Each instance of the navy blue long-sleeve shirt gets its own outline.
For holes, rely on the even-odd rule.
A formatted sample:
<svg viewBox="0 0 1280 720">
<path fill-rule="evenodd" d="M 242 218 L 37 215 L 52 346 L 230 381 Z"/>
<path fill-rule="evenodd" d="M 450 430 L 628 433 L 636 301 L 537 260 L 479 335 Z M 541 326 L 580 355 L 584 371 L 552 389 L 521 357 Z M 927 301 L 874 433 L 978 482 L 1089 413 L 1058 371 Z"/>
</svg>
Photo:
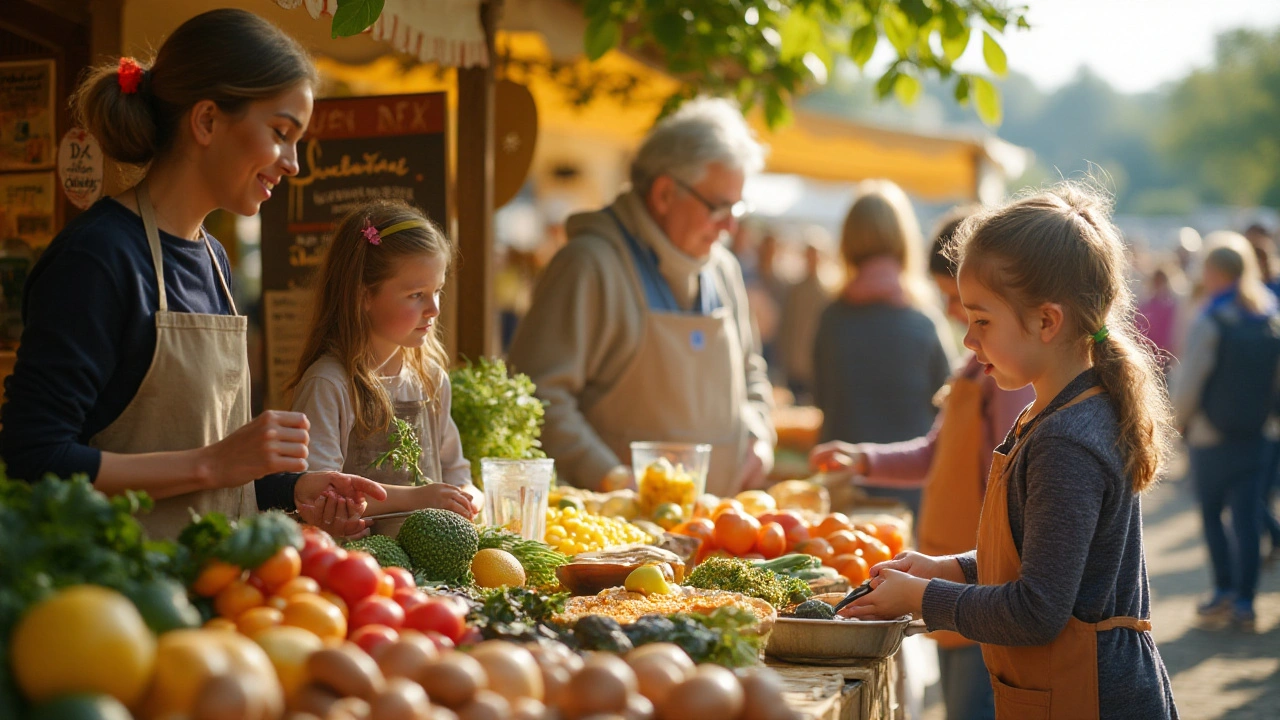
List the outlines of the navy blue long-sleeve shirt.
<svg viewBox="0 0 1280 720">
<path fill-rule="evenodd" d="M 70 222 L 55 238 L 32 269 L 24 291 L 23 314 L 24 329 L 13 374 L 5 381 L 6 401 L 0 412 L 0 450 L 11 477 L 34 481 L 50 473 L 64 478 L 80 472 L 95 480 L 102 452 L 88 445 L 89 440 L 119 417 L 137 392 L 150 367 L 156 343 L 154 317 L 158 307 L 156 275 L 141 217 L 111 198 L 104 198 Z M 168 310 L 178 312 L 227 315 L 232 311 L 205 245 L 160 232 Z M 231 273 L 226 251 L 216 240 L 210 241 L 223 274 L 230 283 Z M 259 488 L 260 507 L 278 506 L 278 489 Z"/>
</svg>

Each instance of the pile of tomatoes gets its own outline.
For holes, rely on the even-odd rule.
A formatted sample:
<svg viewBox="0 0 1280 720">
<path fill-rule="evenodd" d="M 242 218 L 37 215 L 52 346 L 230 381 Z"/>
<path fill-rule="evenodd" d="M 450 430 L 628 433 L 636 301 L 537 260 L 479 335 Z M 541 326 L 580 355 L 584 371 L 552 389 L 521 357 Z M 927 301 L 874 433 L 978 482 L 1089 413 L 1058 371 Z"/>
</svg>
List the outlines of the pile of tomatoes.
<svg viewBox="0 0 1280 720">
<path fill-rule="evenodd" d="M 305 543 L 301 552 L 287 545 L 259 567 L 246 570 L 215 559 L 205 566 L 191 589 L 194 594 L 211 599 L 217 615 L 206 626 L 236 630 L 251 637 L 268 628 L 279 626 L 300 627 L 325 640 L 350 640 L 369 652 L 386 643 L 397 641 L 401 630 L 410 629 L 425 633 L 443 645 L 454 646 L 466 631 L 465 619 L 468 608 L 463 600 L 443 596 L 429 595 L 418 589 L 410 571 L 396 567 L 381 568 L 371 554 L 340 549 L 328 534 L 310 527 L 304 529 Z"/>
<path fill-rule="evenodd" d="M 832 513 L 808 523 L 798 511 L 786 510 L 765 513 L 755 517 L 745 511 L 736 500 L 725 500 L 708 516 L 698 516 L 672 528 L 671 532 L 697 538 L 701 541 L 697 562 L 713 554 L 747 558 L 771 559 L 787 553 L 804 553 L 817 557 L 855 584 L 867 579 L 870 566 L 889 560 L 902 551 L 905 545 L 904 528 L 900 522 L 888 519 L 877 523 L 854 523 L 843 513 Z"/>
</svg>

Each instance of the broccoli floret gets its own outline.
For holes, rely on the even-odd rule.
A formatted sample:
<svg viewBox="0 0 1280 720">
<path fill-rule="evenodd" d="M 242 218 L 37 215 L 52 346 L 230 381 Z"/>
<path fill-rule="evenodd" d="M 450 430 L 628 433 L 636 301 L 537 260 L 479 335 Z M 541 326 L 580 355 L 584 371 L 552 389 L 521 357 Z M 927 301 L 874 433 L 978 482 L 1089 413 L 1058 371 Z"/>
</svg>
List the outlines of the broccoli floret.
<svg viewBox="0 0 1280 720">
<path fill-rule="evenodd" d="M 797 606 L 794 613 L 794 617 L 802 619 L 833 620 L 835 616 L 834 607 L 820 600 L 812 599 L 804 602 Z"/>
<path fill-rule="evenodd" d="M 712 558 L 705 559 L 686 579 L 685 585 L 705 589 L 716 589 L 737 592 L 764 600 L 777 608 L 785 607 L 805 600 L 812 594 L 807 582 L 793 578 L 781 576 L 775 572 L 757 567 L 749 561 L 736 558 Z"/>
<path fill-rule="evenodd" d="M 393 539 L 384 535 L 372 535 L 365 538 L 357 539 L 346 544 L 345 548 L 349 551 L 360 551 L 367 552 L 375 558 L 381 567 L 389 567 L 394 566 L 408 569 L 412 569 L 410 558 L 403 548 Z"/>
<path fill-rule="evenodd" d="M 405 521 L 395 540 L 405 550 L 415 570 L 424 574 L 429 580 L 450 582 L 463 578 L 469 573 L 472 560 L 478 551 L 479 537 L 475 526 L 458 514 L 445 510 L 432 508 L 413 512 Z"/>
</svg>

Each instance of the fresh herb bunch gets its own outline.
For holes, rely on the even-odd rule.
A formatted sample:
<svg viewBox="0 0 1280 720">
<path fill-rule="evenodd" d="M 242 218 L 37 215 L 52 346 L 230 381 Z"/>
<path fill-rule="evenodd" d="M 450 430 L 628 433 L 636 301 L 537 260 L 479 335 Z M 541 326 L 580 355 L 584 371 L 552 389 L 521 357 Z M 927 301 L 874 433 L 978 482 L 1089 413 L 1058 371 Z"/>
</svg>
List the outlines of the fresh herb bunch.
<svg viewBox="0 0 1280 720">
<path fill-rule="evenodd" d="M 567 592 L 549 593 L 527 588 L 500 588 L 480 595 L 481 603 L 473 609 L 468 619 L 469 624 L 480 629 L 482 636 L 489 640 L 498 638 L 522 641 L 538 639 L 558 639 L 561 633 L 549 624 L 553 616 L 564 611 L 569 596 Z"/>
<path fill-rule="evenodd" d="M 543 402 L 536 397 L 534 383 L 524 374 L 509 376 L 505 363 L 500 359 L 481 359 L 451 372 L 452 400 L 451 416 L 459 430 L 464 454 L 471 461 L 473 479 L 479 487 L 482 479 L 480 462 L 481 458 L 529 459 L 545 457 L 539 441 L 544 414 Z"/>
<path fill-rule="evenodd" d="M 493 526 L 484 526 L 479 528 L 479 549 L 495 548 L 504 550 L 515 556 L 525 571 L 528 585 L 540 588 L 554 588 L 560 586 L 555 569 L 571 561 L 568 556 L 539 541 L 525 539 L 521 535 Z"/>
<path fill-rule="evenodd" d="M 812 592 L 805 581 L 782 575 L 756 566 L 750 561 L 737 558 L 722 558 L 712 557 L 705 560 L 687 577 L 684 584 L 703 589 L 733 591 L 764 600 L 777 608 L 786 607 L 803 601 L 811 596 Z"/>
<path fill-rule="evenodd" d="M 392 417 L 392 430 L 388 437 L 390 448 L 371 463 L 371 468 L 380 469 L 389 463 L 392 469 L 410 471 L 413 485 L 423 485 L 430 482 L 420 469 L 419 460 L 423 452 L 416 429 L 413 425 L 398 417 Z"/>
<path fill-rule="evenodd" d="M 760 622 L 751 611 L 736 607 L 721 607 L 708 615 L 698 614 L 648 615 L 621 629 L 635 647 L 654 642 L 669 642 L 678 645 L 697 663 L 709 662 L 731 668 L 750 666 L 758 663 L 763 639 L 757 631 Z"/>
</svg>

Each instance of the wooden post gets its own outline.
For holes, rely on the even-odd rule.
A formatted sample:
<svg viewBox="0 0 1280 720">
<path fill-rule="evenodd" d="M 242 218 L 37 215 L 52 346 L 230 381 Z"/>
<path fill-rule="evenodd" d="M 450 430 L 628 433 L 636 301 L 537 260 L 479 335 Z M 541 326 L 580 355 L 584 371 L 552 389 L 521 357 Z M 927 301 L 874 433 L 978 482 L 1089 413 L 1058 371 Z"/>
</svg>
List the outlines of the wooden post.
<svg viewBox="0 0 1280 720">
<path fill-rule="evenodd" d="M 455 334 L 457 357 L 475 360 L 498 353 L 493 281 L 495 267 L 494 246 L 494 65 L 497 60 L 494 43 L 500 0 L 488 0 L 481 5 L 481 18 L 489 54 L 489 63 L 484 67 L 459 68 L 457 72 L 458 98 L 457 123 L 457 167 L 456 198 L 459 259 L 456 270 L 458 294 Z"/>
</svg>

